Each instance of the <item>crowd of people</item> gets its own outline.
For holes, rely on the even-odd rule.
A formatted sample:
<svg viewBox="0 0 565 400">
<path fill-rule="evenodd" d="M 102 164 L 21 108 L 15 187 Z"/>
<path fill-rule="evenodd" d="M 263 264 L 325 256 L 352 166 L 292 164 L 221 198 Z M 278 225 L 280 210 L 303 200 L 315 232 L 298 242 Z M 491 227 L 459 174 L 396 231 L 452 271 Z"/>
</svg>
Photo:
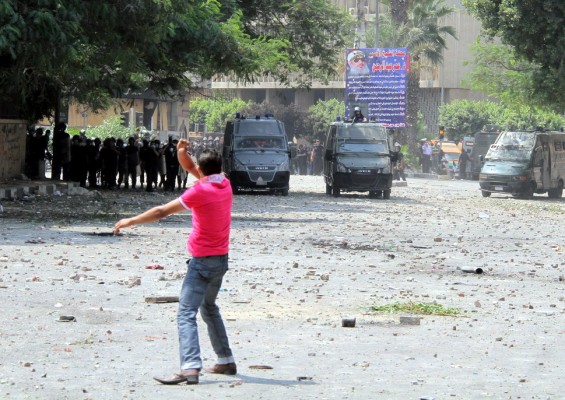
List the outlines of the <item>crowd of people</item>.
<svg viewBox="0 0 565 400">
<path fill-rule="evenodd" d="M 79 182 L 80 187 L 108 189 L 144 189 L 149 192 L 161 187 L 165 191 L 186 188 L 188 175 L 185 170 L 181 168 L 177 156 L 176 146 L 179 140 L 170 135 L 167 142 L 163 143 L 157 138 L 142 138 L 140 130 L 125 140 L 111 137 L 103 140 L 96 138 L 88 138 L 85 130 L 81 130 L 80 134 L 71 136 L 66 131 L 66 124 L 60 123 L 55 127 L 52 142 L 52 152 L 49 151 L 50 131 L 39 128 L 29 132 L 27 140 L 26 165 L 26 175 L 32 179 L 45 179 L 45 162 L 51 163 L 51 179 Z M 219 150 L 219 140 L 208 139 L 191 142 L 191 152 L 196 159 L 205 148 Z"/>
<path fill-rule="evenodd" d="M 173 191 L 177 188 L 187 188 L 187 172 L 180 168 L 175 149 L 178 140 L 172 136 L 168 136 L 168 142 L 163 143 L 157 138 L 147 139 L 138 130 L 126 140 L 111 137 L 103 140 L 89 137 L 84 129 L 79 134 L 71 136 L 66 131 L 66 124 L 60 123 L 55 128 L 50 147 L 50 131 L 39 128 L 29 132 L 27 139 L 26 166 L 26 175 L 31 179 L 45 179 L 45 163 L 51 164 L 51 179 L 78 182 L 81 187 L 108 189 L 143 189 L 150 191 L 160 188 L 166 191 Z M 323 175 L 324 147 L 319 140 L 314 140 L 312 146 L 307 142 L 297 144 L 289 142 L 292 155 L 290 169 L 292 174 L 301 175 Z M 222 144 L 219 138 L 206 137 L 202 139 L 190 141 L 191 154 L 196 160 L 205 148 L 221 151 Z M 405 179 L 403 158 L 396 163 L 394 170 L 395 179 Z"/>
<path fill-rule="evenodd" d="M 291 152 L 296 155 L 291 159 L 291 173 L 298 175 L 323 175 L 324 155 L 324 147 L 320 142 L 320 140 L 315 140 L 312 146 L 308 147 L 303 144 L 299 144 L 297 147 L 293 142 L 288 143 L 291 147 Z M 403 154 L 401 152 L 401 147 L 399 143 L 395 143 L 394 150 L 399 154 L 393 164 L 393 179 L 406 181 L 405 169 L 406 167 Z M 360 118 L 364 118 L 361 113 Z"/>
<path fill-rule="evenodd" d="M 323 171 L 323 166 L 324 148 L 320 141 L 321 140 L 315 140 L 313 145 L 309 146 L 301 143 L 298 146 L 291 142 L 289 144 L 291 148 L 291 152 L 295 155 L 291 160 L 291 173 L 298 175 L 321 175 Z"/>
<path fill-rule="evenodd" d="M 423 173 L 436 173 L 450 176 L 453 180 L 457 177 L 460 179 L 469 179 L 472 159 L 470 149 L 463 149 L 456 155 L 447 156 L 440 145 L 440 141 L 432 142 L 422 138 L 420 148 L 420 162 Z"/>
</svg>

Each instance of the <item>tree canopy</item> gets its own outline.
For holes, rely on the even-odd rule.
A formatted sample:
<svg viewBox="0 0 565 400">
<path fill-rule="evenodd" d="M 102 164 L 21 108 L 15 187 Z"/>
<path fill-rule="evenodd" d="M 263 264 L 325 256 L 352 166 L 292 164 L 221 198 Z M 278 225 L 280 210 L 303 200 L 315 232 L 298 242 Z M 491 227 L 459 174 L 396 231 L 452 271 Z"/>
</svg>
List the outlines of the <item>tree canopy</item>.
<svg viewBox="0 0 565 400">
<path fill-rule="evenodd" d="M 517 56 L 513 48 L 506 45 L 496 44 L 479 41 L 472 46 L 471 51 L 474 57 L 473 62 L 469 62 L 472 68 L 468 76 L 471 88 L 482 92 L 496 99 L 502 104 L 511 108 L 515 108 L 519 106 L 526 106 L 535 107 L 542 103 L 538 97 L 535 88 L 535 80 L 534 75 L 539 71 L 539 66 L 522 58 Z"/>
<path fill-rule="evenodd" d="M 438 123 L 445 127 L 449 138 L 461 138 L 465 136 L 472 136 L 483 128 L 486 124 L 494 124 L 496 119 L 496 115 L 502 112 L 502 108 L 499 104 L 488 101 L 457 100 L 440 106 L 439 111 L 440 113 Z"/>
<path fill-rule="evenodd" d="M 539 94 L 547 104 L 562 112 L 565 107 L 565 4 L 562 0 L 504 0 L 500 1 L 484 0 L 463 0 L 463 5 L 474 15 L 480 19 L 484 30 L 491 37 L 500 37 L 503 43 L 513 47 L 517 55 L 540 66 L 539 70 L 535 72 L 535 80 Z"/>
<path fill-rule="evenodd" d="M 205 124 L 208 132 L 223 132 L 227 120 L 234 118 L 237 112 L 240 112 L 250 104 L 238 98 L 228 100 L 220 97 L 212 99 L 194 99 L 190 101 L 189 106 L 190 121 L 193 123 Z"/>
<path fill-rule="evenodd" d="M 329 99 L 331 100 L 323 101 L 319 100 L 308 109 L 308 119 L 307 123 L 308 127 L 308 134 L 310 134 L 314 137 L 323 140 L 326 134 L 330 122 L 335 121 L 338 116 L 344 119 L 345 117 L 344 113 L 345 107 L 345 102 L 335 99 Z"/>
<path fill-rule="evenodd" d="M 348 13 L 337 7 L 332 0 L 285 0 L 277 1 L 255 0 L 239 0 L 244 32 L 252 38 L 264 38 L 270 40 L 281 40 L 288 45 L 284 48 L 285 63 L 280 63 L 276 57 L 271 58 L 273 62 L 269 69 L 263 71 L 272 75 L 281 82 L 288 84 L 291 76 L 293 84 L 303 87 L 308 87 L 313 79 L 325 82 L 334 77 L 343 63 L 343 51 L 353 40 L 353 29 L 355 22 Z M 261 57 L 269 56 L 258 52 Z"/>
<path fill-rule="evenodd" d="M 561 128 L 565 125 L 565 117 L 556 113 L 547 110 L 537 109 L 522 105 L 517 105 L 514 107 L 510 107 L 497 103 L 486 101 L 457 100 L 440 106 L 440 112 L 439 123 L 446 127 L 449 138 L 461 138 L 465 136 L 472 136 L 483 128 L 486 124 L 493 124 L 499 126 L 503 129 L 532 129 L 539 126 L 552 130 L 557 130 Z"/>
<path fill-rule="evenodd" d="M 78 0 L 0 0 L 0 103 L 13 104 L 22 117 L 33 120 L 52 115 L 60 100 L 70 98 L 96 109 L 108 106 L 111 98 L 119 97 L 127 90 L 149 89 L 156 93 L 169 96 L 196 85 L 200 79 L 224 73 L 233 75 L 242 81 L 252 81 L 261 75 L 270 74 L 283 82 L 288 82 L 290 74 L 299 74 L 302 84 L 306 86 L 314 79 L 326 80 L 339 66 L 349 30 L 349 17 L 326 0 L 317 0 L 268 2 L 261 0 L 99 0 L 95 2 Z"/>
</svg>

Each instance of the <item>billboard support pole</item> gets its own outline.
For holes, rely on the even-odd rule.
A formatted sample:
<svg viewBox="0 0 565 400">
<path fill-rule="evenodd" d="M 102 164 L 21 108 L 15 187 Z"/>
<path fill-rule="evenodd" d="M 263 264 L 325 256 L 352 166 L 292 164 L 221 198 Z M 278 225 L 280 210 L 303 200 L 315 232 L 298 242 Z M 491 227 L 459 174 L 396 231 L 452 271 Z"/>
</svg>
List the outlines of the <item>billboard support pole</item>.
<svg viewBox="0 0 565 400">
<path fill-rule="evenodd" d="M 379 14 L 379 0 L 376 0 L 375 17 L 375 43 L 374 48 L 379 48 L 380 37 L 380 33 Z"/>
</svg>

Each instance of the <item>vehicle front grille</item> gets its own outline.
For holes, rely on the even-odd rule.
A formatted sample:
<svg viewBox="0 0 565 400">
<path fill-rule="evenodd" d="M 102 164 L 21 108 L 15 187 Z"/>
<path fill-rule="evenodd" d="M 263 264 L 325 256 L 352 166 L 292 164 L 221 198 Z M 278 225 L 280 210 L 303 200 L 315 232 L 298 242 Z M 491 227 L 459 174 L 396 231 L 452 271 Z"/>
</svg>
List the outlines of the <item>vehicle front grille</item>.
<svg viewBox="0 0 565 400">
<path fill-rule="evenodd" d="M 352 174 L 351 179 L 353 186 L 365 186 L 369 187 L 375 185 L 378 179 L 374 174 L 366 174 L 368 175 L 360 174 Z"/>
<path fill-rule="evenodd" d="M 248 171 L 250 180 L 253 182 L 257 182 L 260 176 L 261 178 L 264 182 L 270 182 L 274 179 L 275 173 L 275 171 L 250 171 L 252 170 Z"/>
<path fill-rule="evenodd" d="M 487 179 L 486 179 L 488 182 L 493 184 L 496 183 L 500 182 L 501 183 L 505 183 L 510 182 L 512 177 L 507 175 L 488 175 Z"/>
</svg>

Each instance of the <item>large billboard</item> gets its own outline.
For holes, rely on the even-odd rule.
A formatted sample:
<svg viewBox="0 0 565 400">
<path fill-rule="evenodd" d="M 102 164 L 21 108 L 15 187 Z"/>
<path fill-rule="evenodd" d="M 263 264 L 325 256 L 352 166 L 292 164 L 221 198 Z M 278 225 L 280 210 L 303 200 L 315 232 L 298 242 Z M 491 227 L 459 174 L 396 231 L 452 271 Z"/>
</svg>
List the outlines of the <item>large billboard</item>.
<svg viewBox="0 0 565 400">
<path fill-rule="evenodd" d="M 406 127 L 406 91 L 409 68 L 409 58 L 406 48 L 365 48 L 363 49 L 347 49 L 346 60 L 346 118 L 352 117 L 354 108 L 359 105 L 364 116 L 388 127 Z"/>
</svg>

